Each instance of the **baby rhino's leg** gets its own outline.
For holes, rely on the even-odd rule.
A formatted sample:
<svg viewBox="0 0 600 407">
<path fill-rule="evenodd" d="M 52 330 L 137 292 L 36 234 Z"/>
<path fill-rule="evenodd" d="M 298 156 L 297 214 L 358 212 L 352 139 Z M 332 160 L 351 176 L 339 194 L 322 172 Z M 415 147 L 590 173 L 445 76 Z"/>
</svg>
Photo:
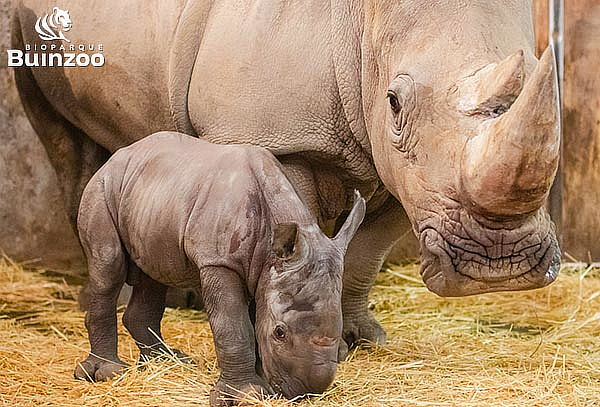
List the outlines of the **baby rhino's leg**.
<svg viewBox="0 0 600 407">
<path fill-rule="evenodd" d="M 77 379 L 83 379 L 91 381 L 100 381 L 108 379 L 125 370 L 126 366 L 117 356 L 117 329 L 116 306 L 117 298 L 126 278 L 126 261 L 121 242 L 103 199 L 96 199 L 99 194 L 93 195 L 93 199 L 83 199 L 79 219 L 80 239 L 88 261 L 89 278 L 88 287 L 88 303 L 89 307 L 85 318 L 85 324 L 88 331 L 91 351 L 87 359 L 77 365 L 74 374 Z"/>
<path fill-rule="evenodd" d="M 209 267 L 201 270 L 201 277 L 202 295 L 213 335 L 218 362 L 221 372 L 219 380 L 211 392 L 210 403 L 212 407 L 219 407 L 231 405 L 248 395 L 255 397 L 261 397 L 272 393 L 269 384 L 256 373 L 256 356 L 254 328 L 250 318 L 245 287 L 238 274 L 229 269 L 221 267 Z"/>
<path fill-rule="evenodd" d="M 185 362 L 192 362 L 191 358 L 184 353 L 166 346 L 162 338 L 161 329 L 161 322 L 165 307 L 165 302 L 167 287 L 153 279 L 138 269 L 136 265 L 132 263 L 130 266 L 130 272 L 136 273 L 139 277 L 134 284 L 132 295 L 123 316 L 123 322 L 125 326 L 139 346 L 140 350 L 140 361 L 145 361 L 157 357 L 174 356 Z"/>
</svg>

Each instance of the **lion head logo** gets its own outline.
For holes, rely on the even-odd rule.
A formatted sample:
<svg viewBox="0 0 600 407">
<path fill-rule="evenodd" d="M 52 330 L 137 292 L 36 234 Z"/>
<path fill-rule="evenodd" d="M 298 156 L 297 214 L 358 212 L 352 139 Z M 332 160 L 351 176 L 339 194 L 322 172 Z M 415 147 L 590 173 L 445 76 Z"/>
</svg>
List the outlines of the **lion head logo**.
<svg viewBox="0 0 600 407">
<path fill-rule="evenodd" d="M 59 9 L 58 7 L 54 7 L 52 14 L 47 14 L 43 17 L 38 18 L 35 27 L 36 32 L 38 33 L 41 39 L 46 41 L 57 40 L 63 40 L 67 42 L 71 41 L 64 36 L 64 32 L 68 32 L 72 26 L 72 22 L 68 11 Z"/>
</svg>

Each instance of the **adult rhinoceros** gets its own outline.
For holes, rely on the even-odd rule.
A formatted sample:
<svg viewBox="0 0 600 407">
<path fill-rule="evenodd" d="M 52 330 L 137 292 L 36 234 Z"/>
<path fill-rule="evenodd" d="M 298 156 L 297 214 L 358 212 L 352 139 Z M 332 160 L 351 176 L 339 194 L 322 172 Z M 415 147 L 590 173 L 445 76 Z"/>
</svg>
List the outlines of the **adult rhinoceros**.
<svg viewBox="0 0 600 407">
<path fill-rule="evenodd" d="M 423 280 L 430 290 L 442 296 L 461 296 L 495 291 L 532 289 L 550 284 L 558 274 L 559 252 L 552 223 L 542 207 L 556 171 L 559 152 L 557 94 L 551 50 L 538 61 L 534 58 L 531 7 L 529 0 L 303 0 L 110 1 L 24 0 L 17 7 L 14 31 L 14 47 L 42 42 L 34 30 L 37 19 L 56 8 L 68 10 L 73 25 L 67 35 L 72 44 L 103 43 L 106 65 L 100 68 L 18 68 L 18 85 L 27 111 L 56 169 L 74 217 L 84 184 L 110 153 L 158 130 L 179 130 L 218 143 L 248 143 L 266 147 L 278 157 L 294 185 L 323 224 L 333 224 L 351 204 L 352 190 L 358 188 L 368 200 L 368 216 L 348 250 L 343 289 L 344 337 L 348 345 L 362 339 L 383 343 L 386 334 L 367 311 L 367 295 L 384 257 L 406 228 L 405 214 L 421 243 Z"/>
</svg>

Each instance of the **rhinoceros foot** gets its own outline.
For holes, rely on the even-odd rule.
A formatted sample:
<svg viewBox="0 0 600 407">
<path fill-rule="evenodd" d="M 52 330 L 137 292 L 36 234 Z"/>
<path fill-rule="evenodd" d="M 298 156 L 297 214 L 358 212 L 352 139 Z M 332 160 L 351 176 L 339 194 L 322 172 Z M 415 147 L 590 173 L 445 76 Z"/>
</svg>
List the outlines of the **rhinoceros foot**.
<svg viewBox="0 0 600 407">
<path fill-rule="evenodd" d="M 109 380 L 127 371 L 128 365 L 117 358 L 110 360 L 101 359 L 90 354 L 87 359 L 77 364 L 74 373 L 74 377 L 79 380 L 85 380 L 93 382 Z"/>
<path fill-rule="evenodd" d="M 386 341 L 386 332 L 369 312 L 367 311 L 358 315 L 344 315 L 344 325 L 342 337 L 338 354 L 338 359 L 340 362 L 346 359 L 349 350 L 357 346 L 373 344 L 378 345 L 384 345 Z"/>
<path fill-rule="evenodd" d="M 256 401 L 260 401 L 274 394 L 269 385 L 265 380 L 258 376 L 249 382 L 241 383 L 232 383 L 219 379 L 210 393 L 210 407 L 216 407 L 241 406 L 251 404 L 253 405 Z"/>
</svg>

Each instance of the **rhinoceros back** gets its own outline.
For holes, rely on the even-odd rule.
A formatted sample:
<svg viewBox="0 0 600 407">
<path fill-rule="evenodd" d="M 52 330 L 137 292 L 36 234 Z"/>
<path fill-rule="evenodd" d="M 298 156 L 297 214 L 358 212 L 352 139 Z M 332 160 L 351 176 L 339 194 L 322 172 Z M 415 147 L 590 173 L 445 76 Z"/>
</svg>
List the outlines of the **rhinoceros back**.
<svg viewBox="0 0 600 407">
<path fill-rule="evenodd" d="M 162 132 L 151 136 L 118 151 L 97 174 L 105 181 L 105 198 L 122 241 L 131 258 L 144 272 L 160 282 L 173 286 L 188 287 L 198 285 L 197 267 L 221 265 L 243 268 L 244 248 L 231 249 L 232 238 L 240 229 L 251 230 L 257 225 L 241 225 L 248 200 L 257 190 L 246 152 L 247 147 L 235 146 L 218 146 L 182 134 Z"/>
</svg>

